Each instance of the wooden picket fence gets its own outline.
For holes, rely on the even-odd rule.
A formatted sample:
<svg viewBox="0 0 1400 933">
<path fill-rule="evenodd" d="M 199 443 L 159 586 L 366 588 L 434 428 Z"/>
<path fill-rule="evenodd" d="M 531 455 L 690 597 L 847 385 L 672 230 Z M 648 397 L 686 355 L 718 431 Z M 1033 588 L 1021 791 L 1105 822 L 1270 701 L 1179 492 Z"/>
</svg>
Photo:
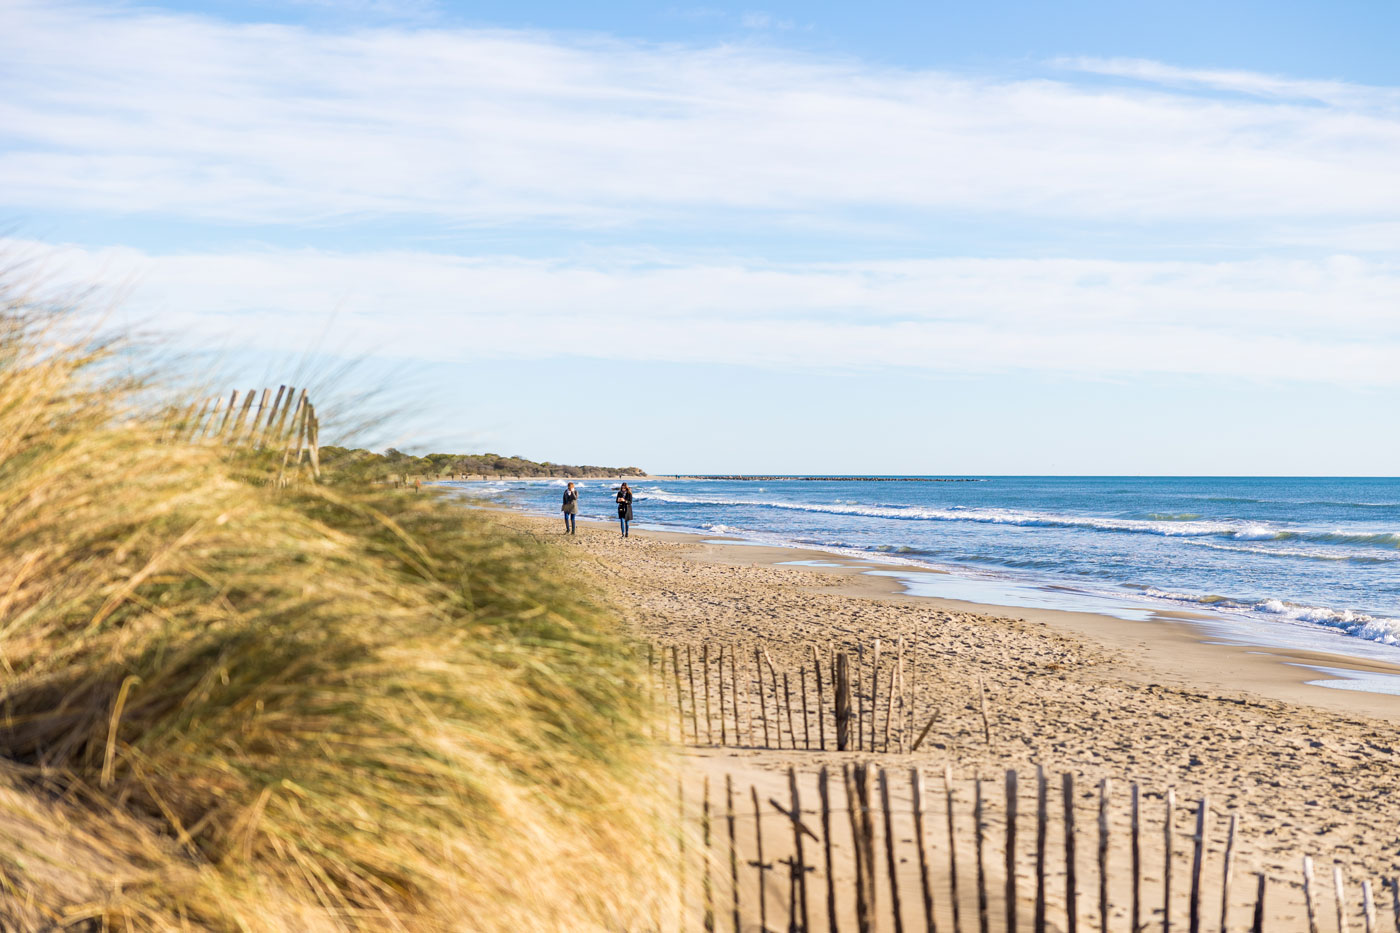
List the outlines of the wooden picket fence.
<svg viewBox="0 0 1400 933">
<path fill-rule="evenodd" d="M 1350 933 L 1352 917 L 1366 933 L 1378 931 L 1377 898 L 1389 887 L 1389 929 L 1400 932 L 1400 878 L 1348 886 L 1340 865 L 1319 885 L 1311 857 L 1303 856 L 1293 879 L 1254 871 L 1247 881 L 1234 878 L 1241 814 L 1213 812 L 1206 797 L 1180 808 L 1171 789 L 1156 794 L 1130 784 L 1126 810 L 1107 779 L 1097 784 L 1097 807 L 1086 815 L 1071 773 L 1052 781 L 1038 768 L 1030 800 L 1016 771 L 1006 771 L 999 812 L 1000 834 L 989 832 L 992 803 L 987 778 L 944 776 L 944 793 L 931 809 L 925 802 L 925 781 L 917 767 L 904 780 L 874 764 L 849 762 L 833 777 L 825 766 L 813 776 L 789 769 L 786 803 L 749 787 L 749 808 L 727 778 L 724 805 L 728 852 L 717 854 L 709 787 L 681 795 L 681 808 L 692 828 L 691 849 L 706 852 L 697 865 L 683 866 L 675 928 L 808 931 L 941 930 L 961 933 L 1018 930 L 1115 933 L 1264 930 L 1269 917 L 1284 917 L 1269 928 L 1320 933 L 1324 912 L 1335 916 L 1336 933 Z M 918 751 L 937 721 L 938 711 L 922 708 L 905 681 L 904 644 L 882 654 L 878 641 L 869 653 L 807 646 L 808 663 L 781 671 L 763 645 L 650 645 L 647 650 L 653 700 L 669 712 L 658 718 L 659 738 L 699 746 L 853 752 L 864 755 Z M 1141 844 L 1150 830 L 1161 842 L 1159 862 L 1149 867 Z M 993 740 L 984 691 L 976 684 L 982 738 Z M 700 901 L 685 890 L 685 878 L 703 877 Z M 832 875 L 832 848 L 846 853 L 845 869 Z M 1081 825 L 1098 828 L 1089 848 L 1081 848 Z M 946 845 L 933 843 L 934 822 L 946 829 Z M 764 829 L 765 821 L 785 826 L 778 836 Z M 1161 811 L 1149 820 L 1146 809 L 1150 798 Z M 823 858 L 807 857 L 803 836 Z M 891 791 L 907 800 L 901 817 Z M 879 806 L 872 804 L 871 782 L 879 785 Z M 1034 831 L 1017 833 L 1034 813 Z M 825 897 L 810 894 L 813 884 L 825 887 Z M 819 799 L 819 810 L 800 804 Z"/>
<path fill-rule="evenodd" d="M 1400 931 L 1399 878 L 1348 883 L 1337 865 L 1328 884 L 1318 885 L 1311 858 L 1304 857 L 1295 883 L 1255 870 L 1236 878 L 1239 814 L 1216 813 L 1205 798 L 1178 809 L 1172 791 L 1152 796 L 1131 784 L 1126 815 L 1106 779 L 1098 784 L 1087 809 L 1070 773 L 1051 781 L 1039 768 L 1029 788 L 1009 769 L 1001 782 L 943 774 L 941 793 L 933 791 L 917 766 L 903 775 L 871 763 L 849 762 L 836 773 L 823 766 L 814 776 L 788 768 L 786 794 L 739 788 L 727 774 L 721 800 L 714 799 L 708 778 L 678 788 L 685 831 L 678 838 L 674 909 L 659 911 L 654 930 L 811 931 L 989 933 L 996 931 L 1131 933 L 1277 930 L 1349 933 L 1355 920 L 1368 933 L 1380 931 L 1378 895 L 1390 888 L 1388 930 Z M 1143 850 L 1149 832 L 1163 843 L 1154 861 Z M 1148 814 L 1147 797 L 1158 797 L 1156 813 Z"/>
<path fill-rule="evenodd" d="M 166 441 L 215 445 L 233 450 L 282 451 L 282 459 L 277 484 L 283 484 L 289 471 L 306 462 L 314 479 L 320 480 L 319 418 L 305 390 L 282 384 L 275 393 L 269 388 L 247 390 L 240 398 L 240 390 L 231 390 L 226 403 L 222 395 L 195 401 L 184 409 L 170 412 L 165 433 Z"/>
<path fill-rule="evenodd" d="M 886 670 L 881 670 L 882 642 L 876 638 L 868 660 L 863 645 L 850 652 L 809 644 L 809 664 L 780 671 L 763 645 L 707 644 L 698 646 L 650 645 L 648 655 L 654 701 L 669 708 L 666 738 L 699 744 L 761 748 L 903 752 L 917 750 L 927 737 L 937 711 L 922 710 L 905 681 L 905 646 L 902 638 L 885 654 Z M 984 735 L 990 730 L 979 683 Z"/>
</svg>

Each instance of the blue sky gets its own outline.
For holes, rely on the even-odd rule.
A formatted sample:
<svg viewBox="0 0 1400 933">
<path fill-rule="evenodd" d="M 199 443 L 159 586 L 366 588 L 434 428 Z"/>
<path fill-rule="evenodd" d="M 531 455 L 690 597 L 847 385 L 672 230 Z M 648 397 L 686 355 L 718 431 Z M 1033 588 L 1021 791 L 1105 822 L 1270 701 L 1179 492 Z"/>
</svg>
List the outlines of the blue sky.
<svg viewBox="0 0 1400 933">
<path fill-rule="evenodd" d="M 222 382 L 281 381 L 288 354 L 314 349 L 320 366 L 358 359 L 358 384 L 387 384 L 400 417 L 372 440 L 413 448 L 492 450 L 560 461 L 641 465 L 657 471 L 1396 474 L 1400 436 L 1393 428 L 1400 374 L 1400 67 L 1387 40 L 1400 32 L 1400 6 L 1391 3 L 523 4 L 377 0 L 180 4 L 0 2 L 0 205 L 9 253 L 33 260 L 51 281 L 98 284 L 122 320 L 163 332 L 178 348 L 217 350 Z"/>
</svg>

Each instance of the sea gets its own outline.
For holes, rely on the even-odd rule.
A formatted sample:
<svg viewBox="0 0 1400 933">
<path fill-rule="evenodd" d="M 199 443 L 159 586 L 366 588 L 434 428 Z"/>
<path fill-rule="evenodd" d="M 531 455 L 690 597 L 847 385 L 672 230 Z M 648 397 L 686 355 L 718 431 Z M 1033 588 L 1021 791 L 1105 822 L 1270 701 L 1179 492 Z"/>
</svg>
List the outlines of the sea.
<svg viewBox="0 0 1400 933">
<path fill-rule="evenodd" d="M 871 571 L 900 577 L 915 593 L 1005 606 L 1093 611 L 1125 618 L 1152 618 L 1167 610 L 1187 611 L 1224 640 L 1309 649 L 1400 662 L 1400 478 L 1085 477 L 937 477 L 718 479 L 647 479 L 633 483 L 636 527 L 688 531 L 737 542 L 822 549 L 835 557 L 870 561 Z M 460 494 L 529 512 L 557 515 L 563 480 L 442 483 Z M 615 481 L 581 481 L 580 516 L 613 520 Z"/>
</svg>

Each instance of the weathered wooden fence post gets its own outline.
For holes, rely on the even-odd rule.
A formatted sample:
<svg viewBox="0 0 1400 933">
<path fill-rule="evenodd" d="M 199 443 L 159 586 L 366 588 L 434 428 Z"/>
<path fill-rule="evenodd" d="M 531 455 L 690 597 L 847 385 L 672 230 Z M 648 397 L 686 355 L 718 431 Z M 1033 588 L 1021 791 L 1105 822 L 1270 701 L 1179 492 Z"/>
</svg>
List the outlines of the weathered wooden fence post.
<svg viewBox="0 0 1400 933">
<path fill-rule="evenodd" d="M 954 813 L 954 793 L 951 769 L 951 765 L 945 765 L 944 775 L 949 867 L 950 891 L 954 929 L 955 933 L 961 933 L 961 910 L 958 883 L 956 840 Z"/>
<path fill-rule="evenodd" d="M 1067 928 L 1068 933 L 1077 933 L 1077 884 L 1074 813 L 1074 779 L 1072 773 L 1063 773 L 1062 778 L 1062 792 L 1065 823 L 1064 838 L 1066 873 L 1066 904 Z"/>
<path fill-rule="evenodd" d="M 805 933 L 810 930 L 806 874 L 807 870 L 804 847 L 803 834 L 806 829 L 801 820 L 800 793 L 795 768 L 788 767 L 788 778 L 794 837 L 794 855 L 801 923 L 801 928 Z"/>
<path fill-rule="evenodd" d="M 706 743 L 713 746 L 712 727 L 711 702 L 709 659 L 709 647 L 707 641 L 702 646 L 702 664 L 704 699 L 704 708 L 706 715 Z"/>
<path fill-rule="evenodd" d="M 1138 783 L 1132 783 L 1131 791 L 1130 853 L 1131 857 L 1132 887 L 1130 930 L 1135 933 L 1141 929 L 1141 860 L 1140 837 L 1140 789 Z"/>
<path fill-rule="evenodd" d="M 989 909 L 984 856 L 985 826 L 982 783 L 979 775 L 974 774 L 974 836 L 977 879 L 977 894 L 979 933 L 989 933 Z"/>
<path fill-rule="evenodd" d="M 834 688 L 835 698 L 835 721 L 837 750 L 846 751 L 850 743 L 851 721 L 851 700 L 849 658 L 847 653 L 843 652 L 836 655 L 835 682 Z"/>
<path fill-rule="evenodd" d="M 1046 933 L 1046 855 L 1048 820 L 1048 785 L 1043 766 L 1037 765 L 1037 802 L 1035 856 L 1035 865 L 1036 885 L 1033 929 L 1035 933 Z"/>
<path fill-rule="evenodd" d="M 766 695 L 764 690 L 761 655 L 759 649 L 755 646 L 754 657 L 758 680 L 758 691 L 760 703 L 760 712 L 763 728 L 764 748 L 771 747 L 766 710 Z M 775 699 L 776 697 L 776 684 L 775 686 Z"/>
<path fill-rule="evenodd" d="M 729 844 L 729 858 L 733 933 L 741 933 L 739 881 L 737 852 L 736 821 L 732 775 L 726 775 L 726 814 Z"/>
<path fill-rule="evenodd" d="M 914 840 L 917 847 L 921 884 L 921 890 L 926 933 L 936 933 L 936 924 L 931 881 L 927 853 L 927 847 L 924 820 L 924 787 L 920 769 L 916 767 L 910 769 L 910 781 L 913 800 L 912 804 L 914 823 Z"/>
<path fill-rule="evenodd" d="M 1344 879 L 1340 865 L 1334 864 L 1333 870 L 1334 892 L 1337 923 L 1337 933 L 1348 933 L 1348 923 L 1346 911 Z"/>
<path fill-rule="evenodd" d="M 892 914 L 895 933 L 903 933 L 903 923 L 901 902 L 898 881 L 898 867 L 895 850 L 896 842 L 896 832 L 893 821 L 889 790 L 888 771 L 881 767 L 879 774 L 879 786 L 884 827 L 886 863 L 888 872 Z"/>
<path fill-rule="evenodd" d="M 1198 804 L 1190 895 L 1189 914 L 1189 933 L 1200 933 L 1200 898 L 1201 880 L 1206 842 L 1208 806 L 1208 799 L 1203 795 Z"/>
<path fill-rule="evenodd" d="M 1226 933 L 1229 907 L 1229 893 L 1232 879 L 1233 867 L 1233 859 L 1238 821 L 1238 814 L 1232 814 L 1229 825 L 1223 868 L 1220 925 L 1221 933 Z"/>
<path fill-rule="evenodd" d="M 1163 884 L 1163 933 L 1169 933 L 1171 925 L 1171 891 L 1173 856 L 1173 824 L 1175 804 L 1174 789 L 1169 788 L 1166 793 L 1165 804 Z"/>
<path fill-rule="evenodd" d="M 690 713 L 693 741 L 699 745 L 698 716 L 698 710 L 696 696 L 696 686 L 692 658 L 692 648 L 688 643 L 686 652 L 688 680 L 690 697 Z"/>
<path fill-rule="evenodd" d="M 1318 933 L 1316 919 L 1313 888 L 1314 872 L 1312 858 L 1304 855 L 1302 864 L 1303 874 L 1303 884 L 1308 922 L 1309 933 Z"/>
<path fill-rule="evenodd" d="M 1018 803 L 1018 775 L 1014 769 L 1008 769 L 1005 774 L 1005 799 L 1006 819 L 1005 842 L 1005 906 L 1006 930 L 1010 933 L 1015 933 L 1017 916 L 1016 851 L 1016 839 Z"/>
<path fill-rule="evenodd" d="M 876 724 L 878 709 L 878 683 L 879 665 L 881 649 L 881 640 L 877 637 L 874 641 L 874 649 L 871 673 L 871 699 L 870 708 L 871 714 L 868 749 L 873 753 L 876 749 Z"/>
<path fill-rule="evenodd" d="M 1109 821 L 1108 810 L 1110 791 L 1109 778 L 1102 778 L 1099 785 L 1098 838 L 1098 869 L 1100 929 L 1101 933 L 1108 933 L 1109 914 L 1108 863 L 1109 841 Z"/>
<path fill-rule="evenodd" d="M 763 852 L 762 823 L 762 815 L 756 788 L 751 785 L 751 795 L 754 813 L 754 824 L 756 855 L 756 861 L 749 863 L 756 868 L 758 883 L 758 889 L 760 924 L 761 930 L 767 930 L 766 892 L 765 873 L 772 866 L 764 861 Z"/>
<path fill-rule="evenodd" d="M 709 776 L 705 775 L 703 786 L 702 811 L 702 836 L 704 851 L 702 885 L 703 907 L 703 927 L 706 933 L 715 933 L 715 918 L 712 875 L 711 869 L 712 859 L 711 806 Z"/>
<path fill-rule="evenodd" d="M 821 767 L 818 777 L 818 789 L 822 809 L 821 813 L 824 856 L 824 866 L 826 886 L 826 899 L 829 933 L 839 933 L 839 925 L 837 911 L 835 881 L 833 871 L 831 813 L 829 783 L 829 773 L 826 766 Z"/>
</svg>

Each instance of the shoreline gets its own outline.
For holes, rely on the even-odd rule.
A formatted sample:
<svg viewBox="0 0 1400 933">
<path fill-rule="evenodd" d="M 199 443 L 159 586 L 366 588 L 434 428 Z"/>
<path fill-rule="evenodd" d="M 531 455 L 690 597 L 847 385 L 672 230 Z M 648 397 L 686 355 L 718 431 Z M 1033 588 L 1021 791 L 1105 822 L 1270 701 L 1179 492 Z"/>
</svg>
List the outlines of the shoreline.
<svg viewBox="0 0 1400 933">
<path fill-rule="evenodd" d="M 1185 610 L 1153 609 L 1141 620 L 1092 611 L 1018 606 L 917 593 L 907 580 L 915 576 L 950 576 L 935 568 L 858 557 L 812 546 L 763 544 L 728 535 L 633 525 L 646 535 L 691 546 L 707 561 L 732 566 L 795 567 L 845 578 L 838 592 L 855 597 L 911 600 L 953 611 L 1042 624 L 1113 650 L 1131 653 L 1156 672 L 1160 682 L 1183 687 L 1248 691 L 1262 698 L 1285 702 L 1299 702 L 1327 711 L 1400 719 L 1400 695 L 1365 688 L 1364 674 L 1394 679 L 1400 687 L 1400 664 L 1341 653 L 1254 643 L 1208 630 L 1222 623 L 1212 616 Z M 579 524 L 610 528 L 610 520 L 579 517 Z M 1315 681 L 1351 681 L 1349 689 L 1316 684 Z M 540 513 L 500 509 L 503 513 L 549 519 Z"/>
<path fill-rule="evenodd" d="M 1386 674 L 1400 673 L 1389 665 L 1359 665 L 1337 656 L 1213 643 L 1188 619 L 1166 615 L 1140 621 L 1056 610 L 1026 610 L 911 595 L 896 577 L 871 575 L 869 564 L 814 549 L 757 546 L 684 532 L 642 530 L 623 541 L 610 521 L 580 521 L 577 537 L 565 537 L 554 517 L 494 508 L 502 528 L 554 542 L 619 610 L 619 622 L 632 636 L 703 670 L 719 649 L 737 658 L 747 694 L 773 677 L 755 673 L 757 651 L 793 678 L 818 655 L 846 654 L 857 671 L 856 692 L 872 710 L 871 647 L 880 639 L 888 673 L 898 651 L 907 673 L 911 734 L 924 722 L 928 741 L 916 752 L 822 751 L 797 741 L 716 746 L 702 739 L 670 746 L 693 794 L 732 779 L 782 799 L 789 767 L 811 780 L 817 770 L 872 759 L 897 772 L 914 766 L 935 774 L 950 766 L 963 789 L 1007 770 L 1072 774 L 1088 809 L 1100 781 L 1112 781 L 1120 806 L 1129 784 L 1141 787 L 1148 816 L 1155 821 L 1168 788 L 1183 802 L 1209 798 L 1214 826 L 1208 855 L 1214 865 L 1223 855 L 1224 824 L 1238 814 L 1237 865 L 1272 877 L 1268 913 L 1281 929 L 1299 929 L 1303 907 L 1297 881 L 1301 855 L 1339 866 L 1350 879 L 1388 877 L 1400 871 L 1400 798 L 1392 793 L 1400 752 L 1393 733 L 1400 697 L 1308 685 L 1319 676 L 1299 665 L 1369 667 Z M 1160 832 L 1143 838 L 1148 864 L 1161 864 Z M 1231 912 L 1247 918 L 1250 899 L 1242 889 L 1232 894 Z M 1176 811 L 1179 839 L 1188 839 L 1190 812 Z M 1178 841 L 1174 857 L 1184 867 L 1191 855 Z M 881 673 L 880 708 L 893 693 Z"/>
</svg>

